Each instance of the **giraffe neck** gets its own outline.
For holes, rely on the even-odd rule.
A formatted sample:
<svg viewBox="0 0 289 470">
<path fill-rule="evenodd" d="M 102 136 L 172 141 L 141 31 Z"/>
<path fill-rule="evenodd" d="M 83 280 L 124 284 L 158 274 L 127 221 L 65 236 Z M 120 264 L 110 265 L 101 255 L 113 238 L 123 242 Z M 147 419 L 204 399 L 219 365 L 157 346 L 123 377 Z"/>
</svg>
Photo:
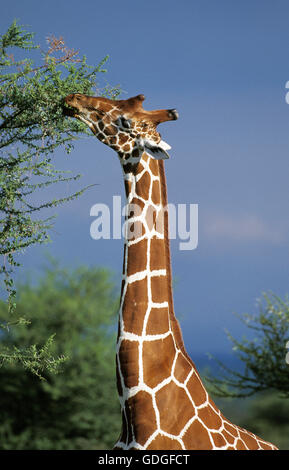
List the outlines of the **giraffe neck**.
<svg viewBox="0 0 289 470">
<path fill-rule="evenodd" d="M 168 231 L 167 192 L 163 160 L 155 160 L 145 155 L 139 164 L 134 166 L 124 165 L 123 170 L 127 201 L 134 209 L 127 220 L 127 235 L 125 239 L 122 288 L 121 293 L 121 301 L 119 329 L 119 339 L 123 339 L 123 334 L 127 332 L 137 335 L 162 334 L 171 330 L 176 344 L 182 351 L 190 363 L 193 365 L 185 349 L 180 328 L 174 313 L 170 251 L 170 247 Z"/>
<path fill-rule="evenodd" d="M 149 364 L 153 354 L 152 349 L 158 347 L 159 342 L 173 342 L 173 338 L 170 323 L 173 316 L 173 305 L 169 248 L 167 214 L 164 210 L 167 205 L 163 167 L 163 162 L 153 160 L 145 154 L 138 165 L 123 165 L 124 179 L 128 206 L 124 252 L 123 275 L 119 316 L 119 326 L 117 352 L 120 397 L 124 400 L 134 393 L 136 388 L 148 382 L 157 380 L 154 369 L 156 364 Z"/>
<path fill-rule="evenodd" d="M 121 441 L 129 445 L 137 440 L 136 414 L 142 407 L 142 399 L 152 407 L 151 411 L 157 423 L 160 419 L 158 415 L 157 404 L 151 400 L 151 391 L 170 380 L 173 367 L 177 368 L 183 358 L 190 370 L 193 365 L 185 351 L 180 329 L 173 310 L 170 255 L 168 231 L 167 194 L 163 162 L 144 155 L 138 165 L 123 165 L 124 178 L 127 202 L 133 210 L 128 213 L 124 252 L 123 275 L 121 294 L 117 348 L 117 384 L 122 410 L 123 427 Z M 132 407 L 131 401 L 136 401 Z"/>
</svg>

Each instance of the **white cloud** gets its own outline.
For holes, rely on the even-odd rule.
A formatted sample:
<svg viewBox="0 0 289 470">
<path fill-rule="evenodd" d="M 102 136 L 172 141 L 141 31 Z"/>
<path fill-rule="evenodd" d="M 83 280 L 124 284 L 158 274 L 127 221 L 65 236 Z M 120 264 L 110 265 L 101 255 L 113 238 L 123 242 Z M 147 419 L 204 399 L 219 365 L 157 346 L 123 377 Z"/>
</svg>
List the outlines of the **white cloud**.
<svg viewBox="0 0 289 470">
<path fill-rule="evenodd" d="M 250 214 L 235 215 L 229 214 L 215 214 L 205 218 L 204 221 L 203 226 L 205 234 L 209 239 L 215 239 L 236 242 L 240 243 L 245 242 L 256 242 L 260 241 L 275 244 L 281 244 L 286 238 L 286 231 L 284 227 L 280 227 L 266 222 L 256 215 Z"/>
</svg>

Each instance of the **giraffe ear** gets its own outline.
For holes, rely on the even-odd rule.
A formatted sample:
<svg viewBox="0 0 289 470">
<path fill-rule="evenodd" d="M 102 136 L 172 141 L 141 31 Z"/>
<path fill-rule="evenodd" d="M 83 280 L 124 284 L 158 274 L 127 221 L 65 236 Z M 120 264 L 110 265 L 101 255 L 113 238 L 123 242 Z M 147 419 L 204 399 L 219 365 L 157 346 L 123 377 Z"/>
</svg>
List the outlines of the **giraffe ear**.
<svg viewBox="0 0 289 470">
<path fill-rule="evenodd" d="M 153 142 L 145 139 L 144 144 L 144 150 L 148 155 L 157 160 L 165 159 L 169 159 L 169 155 L 167 152 L 171 147 L 165 142 L 164 141 L 160 141 L 158 145 Z"/>
</svg>

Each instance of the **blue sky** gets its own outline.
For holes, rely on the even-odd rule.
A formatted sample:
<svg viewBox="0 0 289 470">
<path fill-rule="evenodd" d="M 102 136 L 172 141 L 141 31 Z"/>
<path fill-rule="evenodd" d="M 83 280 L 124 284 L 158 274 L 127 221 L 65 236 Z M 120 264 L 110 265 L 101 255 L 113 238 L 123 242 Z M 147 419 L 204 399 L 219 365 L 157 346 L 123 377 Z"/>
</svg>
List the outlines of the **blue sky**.
<svg viewBox="0 0 289 470">
<path fill-rule="evenodd" d="M 159 129 L 163 137 L 172 147 L 170 160 L 166 163 L 169 202 L 174 203 L 199 204 L 199 245 L 195 251 L 179 251 L 178 240 L 172 241 L 172 267 L 176 282 L 174 290 L 176 312 L 181 321 L 185 342 L 193 357 L 198 354 L 229 352 L 231 347 L 224 332 L 225 327 L 239 337 L 246 331 L 232 313 L 256 312 L 256 300 L 265 291 L 271 290 L 284 297 L 288 290 L 289 258 L 289 192 L 288 187 L 289 165 L 289 106 L 285 101 L 285 85 L 289 78 L 289 5 L 287 1 L 245 0 L 241 2 L 205 0 L 112 1 L 81 0 L 39 2 L 35 0 L 13 0 L 1 13 L 0 23 L 3 33 L 15 17 L 36 34 L 35 40 L 44 46 L 48 35 L 63 36 L 67 44 L 87 56 L 88 63 L 95 64 L 109 53 L 108 72 L 104 77 L 111 85 L 119 84 L 124 91 L 123 98 L 142 93 L 146 95 L 145 109 L 177 108 L 180 115 L 179 121 L 162 124 Z M 55 162 L 61 168 L 83 173 L 82 184 L 98 184 L 77 201 L 57 210 L 58 215 L 50 251 L 65 264 L 74 265 L 81 263 L 110 266 L 115 272 L 118 283 L 122 264 L 122 242 L 118 240 L 92 240 L 89 234 L 91 206 L 96 203 L 112 204 L 112 195 L 124 195 L 120 166 L 113 151 L 93 139 L 83 138 L 69 157 L 59 150 L 55 155 Z M 22 257 L 25 268 L 38 269 L 44 261 L 43 248 L 32 248 Z"/>
</svg>

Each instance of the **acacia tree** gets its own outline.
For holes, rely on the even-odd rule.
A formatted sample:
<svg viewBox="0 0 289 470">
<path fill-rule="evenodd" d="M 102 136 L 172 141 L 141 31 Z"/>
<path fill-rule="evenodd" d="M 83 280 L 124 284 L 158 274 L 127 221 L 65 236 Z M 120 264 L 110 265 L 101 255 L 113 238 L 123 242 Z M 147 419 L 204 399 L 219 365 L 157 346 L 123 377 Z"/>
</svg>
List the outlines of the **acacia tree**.
<svg viewBox="0 0 289 470">
<path fill-rule="evenodd" d="M 80 58 L 78 52 L 67 47 L 62 37 L 58 38 L 52 37 L 47 38 L 48 48 L 44 52 L 34 41 L 34 34 L 25 30 L 15 21 L 0 38 L 0 133 L 1 137 L 0 150 L 0 253 L 2 260 L 0 272 L 7 295 L 7 316 L 0 318 L 0 327 L 6 330 L 21 323 L 30 322 L 24 315 L 15 313 L 16 303 L 16 291 L 13 279 L 13 272 L 20 266 L 18 254 L 32 245 L 46 243 L 50 240 L 49 231 L 53 223 L 53 218 L 43 218 L 44 211 L 78 197 L 86 188 L 80 190 L 63 198 L 50 200 L 43 203 L 35 204 L 33 196 L 43 188 L 57 183 L 79 179 L 80 175 L 71 175 L 59 170 L 52 160 L 52 153 L 61 145 L 69 154 L 78 135 L 88 132 L 85 126 L 77 120 L 66 119 L 63 112 L 63 97 L 74 92 L 92 94 L 96 86 L 98 76 L 106 71 L 103 67 L 108 57 L 104 58 L 96 67 L 88 66 L 85 57 Z M 41 348 L 33 345 L 24 349 L 0 350 L 0 358 L 2 362 L 19 361 L 27 368 L 39 374 L 44 369 L 54 370 L 63 359 L 50 356 L 51 337 Z M 113 98 L 119 94 L 119 89 L 106 86 L 100 94 Z"/>
<path fill-rule="evenodd" d="M 264 392 L 269 390 L 277 392 L 284 398 L 289 398 L 289 371 L 288 356 L 289 336 L 289 298 L 284 301 L 274 294 L 263 294 L 263 298 L 259 302 L 259 308 L 257 314 L 244 314 L 241 319 L 254 334 L 252 339 L 246 339 L 238 340 L 228 333 L 228 336 L 233 345 L 233 351 L 244 366 L 243 371 L 233 370 L 227 367 L 222 361 L 217 361 L 223 372 L 219 377 L 208 375 L 206 378 L 210 384 L 211 392 L 216 395 L 222 397 L 246 397 L 251 396 L 259 392 Z"/>
</svg>

